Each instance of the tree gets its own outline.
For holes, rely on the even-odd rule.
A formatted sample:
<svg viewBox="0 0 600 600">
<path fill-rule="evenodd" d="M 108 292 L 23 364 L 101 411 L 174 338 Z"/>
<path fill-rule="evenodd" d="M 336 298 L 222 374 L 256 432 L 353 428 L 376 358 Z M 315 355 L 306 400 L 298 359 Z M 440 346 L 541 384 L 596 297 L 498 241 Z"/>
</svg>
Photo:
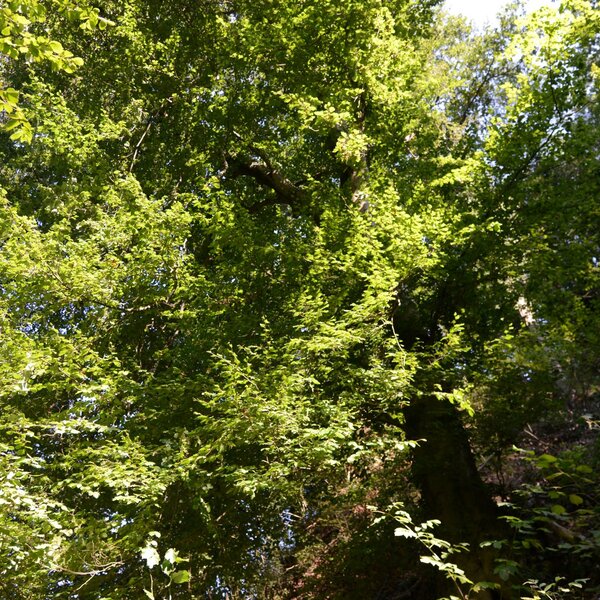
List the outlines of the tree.
<svg viewBox="0 0 600 600">
<path fill-rule="evenodd" d="M 541 11 L 526 25 L 507 15 L 502 30 L 475 36 L 458 20 L 441 18 L 432 2 L 364 0 L 347 2 L 129 1 L 82 9 L 72 21 L 57 14 L 22 30 L 33 41 L 45 27 L 47 39 L 84 60 L 75 73 L 12 52 L 2 66 L 6 90 L 21 90 L 20 110 L 32 127 L 31 141 L 2 133 L 0 266 L 1 396 L 0 579 L 9 598 L 311 598 L 388 597 L 420 584 L 422 595 L 439 593 L 394 537 L 390 520 L 373 524 L 374 514 L 400 502 L 414 514 L 441 520 L 440 534 L 452 544 L 471 544 L 456 560 L 472 580 L 499 582 L 496 553 L 478 543 L 507 537 L 507 525 L 475 465 L 478 451 L 511 447 L 526 424 L 555 409 L 564 394 L 572 400 L 597 391 L 597 231 L 593 226 L 597 185 L 597 9 L 581 0 Z M 43 5 L 31 2 L 9 10 L 31 15 Z"/>
<path fill-rule="evenodd" d="M 45 23 L 47 14 L 46 6 L 36 0 L 27 0 L 23 2 L 10 2 L 0 10 L 0 52 L 8 59 L 24 58 L 28 61 L 46 61 L 51 65 L 52 69 L 72 73 L 84 62 L 80 57 L 76 57 L 58 41 L 32 31 L 32 26 Z M 6 88 L 2 87 L 0 91 L 0 108 L 7 117 L 3 125 L 4 131 L 12 131 L 11 140 L 31 142 L 33 129 L 19 106 L 19 91 L 11 87 Z M 65 0 L 56 0 L 50 4 L 51 8 L 65 15 L 68 19 L 77 21 L 82 30 L 92 30 L 97 26 L 103 29 L 112 22 L 100 16 L 98 9 L 88 7 Z"/>
</svg>

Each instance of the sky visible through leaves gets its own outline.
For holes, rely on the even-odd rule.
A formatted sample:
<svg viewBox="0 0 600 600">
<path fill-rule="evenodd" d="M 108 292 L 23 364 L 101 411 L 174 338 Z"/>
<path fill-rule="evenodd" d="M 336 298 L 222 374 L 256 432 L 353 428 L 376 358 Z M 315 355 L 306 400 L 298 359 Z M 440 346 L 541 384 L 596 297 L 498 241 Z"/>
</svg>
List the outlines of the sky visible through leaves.
<svg viewBox="0 0 600 600">
<path fill-rule="evenodd" d="M 474 22 L 477 26 L 481 27 L 487 24 L 494 24 L 498 13 L 508 4 L 507 0 L 446 0 L 445 7 L 450 13 L 457 14 L 462 14 Z M 529 12 L 533 11 L 544 5 L 552 4 L 552 0 L 530 0 L 525 3 Z"/>
</svg>

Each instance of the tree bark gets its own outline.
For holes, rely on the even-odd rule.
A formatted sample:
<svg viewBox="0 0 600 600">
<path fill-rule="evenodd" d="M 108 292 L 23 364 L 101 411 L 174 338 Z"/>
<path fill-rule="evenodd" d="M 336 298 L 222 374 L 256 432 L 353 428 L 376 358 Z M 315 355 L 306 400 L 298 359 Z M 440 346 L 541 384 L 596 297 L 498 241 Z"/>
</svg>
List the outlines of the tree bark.
<svg viewBox="0 0 600 600">
<path fill-rule="evenodd" d="M 492 500 L 478 473 L 467 435 L 456 408 L 448 402 L 439 400 L 432 396 L 424 396 L 413 401 L 405 411 L 406 433 L 410 439 L 422 440 L 414 451 L 412 468 L 415 481 L 420 489 L 422 505 L 427 517 L 441 520 L 438 536 L 453 543 L 468 542 L 470 550 L 468 554 L 456 555 L 456 561 L 473 582 L 489 581 L 501 583 L 493 573 L 495 552 L 490 549 L 479 547 L 482 541 L 501 539 L 507 536 L 506 526 L 500 521 L 498 507 Z M 496 594 L 485 591 L 480 593 L 479 598 L 510 598 L 509 593 L 504 589 Z"/>
</svg>

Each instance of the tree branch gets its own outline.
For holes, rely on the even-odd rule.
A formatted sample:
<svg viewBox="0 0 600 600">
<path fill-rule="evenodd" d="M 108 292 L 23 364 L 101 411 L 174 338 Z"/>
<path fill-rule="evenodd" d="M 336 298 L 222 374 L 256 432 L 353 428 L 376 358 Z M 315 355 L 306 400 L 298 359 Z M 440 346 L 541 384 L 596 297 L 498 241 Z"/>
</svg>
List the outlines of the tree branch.
<svg viewBox="0 0 600 600">
<path fill-rule="evenodd" d="M 260 206 L 276 203 L 288 204 L 293 207 L 297 205 L 306 199 L 306 192 L 297 186 L 266 163 L 267 162 L 245 160 L 237 156 L 226 155 L 227 167 L 226 172 L 232 177 L 247 176 L 253 178 L 256 182 L 265 187 L 272 189 L 275 193 L 277 198 L 277 202 L 265 201 L 259 203 Z"/>
</svg>

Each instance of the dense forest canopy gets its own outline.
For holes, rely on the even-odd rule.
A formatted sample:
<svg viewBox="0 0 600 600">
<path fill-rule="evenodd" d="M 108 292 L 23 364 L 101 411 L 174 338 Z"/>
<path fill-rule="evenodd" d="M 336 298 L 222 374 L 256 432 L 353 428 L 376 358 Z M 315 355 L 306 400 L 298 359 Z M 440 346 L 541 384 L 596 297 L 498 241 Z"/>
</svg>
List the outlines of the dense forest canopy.
<svg viewBox="0 0 600 600">
<path fill-rule="evenodd" d="M 221 598 L 291 599 L 518 598 L 596 597 L 600 584 L 600 441 L 600 209 L 600 14 L 596 0 L 566 0 L 526 16 L 516 4 L 505 11 L 497 29 L 474 33 L 464 20 L 444 14 L 438 0 L 90 0 L 3 0 L 0 11 L 0 598 L 7 600 Z"/>
</svg>

